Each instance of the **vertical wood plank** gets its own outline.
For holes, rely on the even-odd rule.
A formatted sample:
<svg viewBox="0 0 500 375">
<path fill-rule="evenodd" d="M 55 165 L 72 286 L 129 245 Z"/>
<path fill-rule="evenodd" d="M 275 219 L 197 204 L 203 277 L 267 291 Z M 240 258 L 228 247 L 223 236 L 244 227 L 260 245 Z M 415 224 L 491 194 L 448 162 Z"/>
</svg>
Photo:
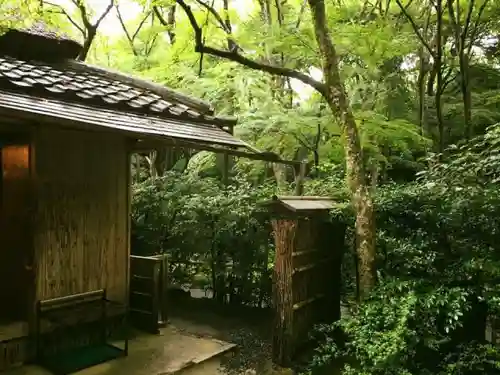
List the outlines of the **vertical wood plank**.
<svg viewBox="0 0 500 375">
<path fill-rule="evenodd" d="M 45 299 L 104 288 L 110 298 L 122 302 L 127 301 L 129 241 L 128 237 L 130 204 L 129 195 L 129 156 L 124 136 L 114 134 L 85 132 L 81 131 L 45 127 L 40 129 L 36 140 L 37 156 L 37 194 L 39 201 L 37 212 L 37 221 L 38 225 L 35 236 L 37 262 L 36 281 L 36 300 Z"/>
</svg>

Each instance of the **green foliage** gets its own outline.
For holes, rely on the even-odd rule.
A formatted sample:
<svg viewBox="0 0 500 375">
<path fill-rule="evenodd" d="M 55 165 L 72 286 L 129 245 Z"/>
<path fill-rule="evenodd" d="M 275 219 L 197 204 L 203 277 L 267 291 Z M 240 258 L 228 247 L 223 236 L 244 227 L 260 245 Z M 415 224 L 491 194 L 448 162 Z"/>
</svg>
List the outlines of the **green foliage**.
<svg viewBox="0 0 500 375">
<path fill-rule="evenodd" d="M 449 18 L 445 10 L 444 72 L 447 84 L 442 94 L 445 143 L 452 146 L 443 159 L 429 153 L 437 144 L 438 124 L 433 92 L 436 84 L 427 77 L 423 124 L 419 124 L 419 95 L 417 83 L 421 42 L 395 2 L 346 0 L 327 2 L 327 20 L 339 54 L 341 71 L 358 124 L 367 164 L 380 172 L 376 195 L 378 267 L 379 285 L 368 299 L 352 307 L 351 314 L 335 325 L 322 327 L 316 334 L 324 341 L 318 348 L 313 370 L 332 363 L 340 364 L 346 374 L 400 375 L 498 373 L 499 352 L 481 339 L 486 314 L 498 318 L 500 302 L 499 280 L 500 260 L 500 197 L 496 187 L 500 174 L 500 134 L 498 106 L 500 98 L 499 44 L 500 14 L 498 2 L 490 1 L 478 26 L 476 40 L 466 39 L 474 48 L 468 73 L 472 90 L 472 129 L 477 138 L 464 143 L 464 113 L 457 59 L 453 54 Z M 344 179 L 344 141 L 337 125 L 318 94 L 294 80 L 280 79 L 235 63 L 195 52 L 192 27 L 178 6 L 175 26 L 167 29 L 177 35 L 173 44 L 158 19 L 143 24 L 132 44 L 123 32 L 108 36 L 98 31 L 89 61 L 140 76 L 211 102 L 219 114 L 236 115 L 240 119 L 235 134 L 263 150 L 275 152 L 287 159 L 310 159 L 312 168 L 305 182 L 305 194 L 331 196 L 340 202 L 350 201 Z M 182 161 L 187 166 L 183 173 L 171 172 L 158 179 L 147 178 L 147 169 L 139 165 L 137 173 L 142 182 L 134 183 L 132 208 L 133 254 L 169 253 L 172 279 L 178 284 L 209 279 L 219 294 L 237 295 L 240 303 L 261 304 L 270 298 L 273 245 L 267 216 L 259 210 L 257 203 L 270 197 L 275 189 L 272 168 L 266 163 L 235 159 L 232 186 L 222 187 L 217 156 L 201 151 Z M 267 2 L 247 1 L 244 10 L 232 1 L 229 13 L 233 36 L 245 56 L 258 62 L 286 67 L 315 75 L 320 67 L 310 14 L 303 0 L 270 3 L 270 15 L 259 5 Z M 81 40 L 82 35 L 62 13 L 40 12 L 39 1 L 0 1 L 3 13 L 0 28 L 27 24 L 39 18 Z M 204 43 L 225 50 L 228 38 L 220 26 L 197 2 L 187 0 L 203 30 Z M 132 33 L 154 4 L 166 15 L 174 0 L 136 1 L 142 10 L 128 19 L 125 25 Z M 343 299 L 352 302 L 355 286 L 354 253 L 344 256 L 343 275 Z M 420 30 L 426 28 L 426 13 L 433 5 L 427 0 L 402 1 Z M 354 218 L 349 207 L 332 212 L 332 220 L 349 223 L 347 243 L 352 244 Z M 436 27 L 436 15 L 431 13 L 427 37 L 430 41 Z M 78 9 L 67 7 L 68 14 L 79 23 Z M 293 186 L 294 173 L 287 170 L 287 186 Z M 467 3 L 462 0 L 461 19 L 465 22 Z M 478 0 L 471 16 L 477 18 Z M 222 2 L 212 3 L 221 12 Z"/>
<path fill-rule="evenodd" d="M 261 149 L 275 152 L 283 157 L 301 159 L 305 156 L 315 162 L 344 164 L 343 141 L 336 123 L 317 95 L 295 81 L 278 80 L 262 72 L 250 70 L 236 63 L 195 53 L 191 26 L 182 15 L 182 9 L 176 9 L 176 43 L 169 44 L 161 26 L 147 22 L 139 32 L 136 43 L 138 47 L 156 36 L 156 42 L 149 55 L 134 56 L 125 37 L 96 41 L 101 54 L 95 54 L 96 62 L 133 73 L 210 101 L 220 114 L 238 115 L 240 121 L 235 133 Z M 342 61 L 343 72 L 357 116 L 362 123 L 360 127 L 365 135 L 367 155 L 387 173 L 381 174 L 381 179 L 409 180 L 420 169 L 419 158 L 429 146 L 429 142 L 421 137 L 416 127 L 411 85 L 408 80 L 412 72 L 400 69 L 399 65 L 418 45 L 409 28 L 403 32 L 388 18 L 378 18 L 371 22 L 355 23 L 352 18 L 362 10 L 363 5 L 353 2 L 341 7 L 336 5 L 329 13 L 329 19 L 336 37 Z M 283 23 L 265 21 L 256 2 L 244 10 L 230 9 L 234 38 L 251 59 L 279 64 L 305 71 L 319 66 L 310 25 L 310 13 L 302 9 L 301 1 L 289 1 L 282 11 Z M 199 22 L 203 25 L 207 44 L 222 48 L 227 44 L 224 33 L 201 8 L 193 7 Z M 267 171 L 260 163 L 252 163 L 254 180 L 264 181 Z M 240 160 L 235 169 L 249 170 L 248 162 Z M 127 26 L 133 31 L 139 22 L 135 19 L 128 22 Z M 160 1 L 165 10 L 168 2 Z M 221 3 L 213 4 L 220 11 Z"/>
<path fill-rule="evenodd" d="M 270 192 L 264 188 L 255 190 L 249 184 L 242 182 L 224 188 L 217 180 L 209 178 L 202 179 L 192 175 L 170 173 L 163 178 L 135 184 L 132 205 L 132 224 L 133 244 L 132 253 L 140 255 L 150 255 L 160 253 L 168 253 L 174 284 L 191 283 L 196 275 L 204 274 L 206 279 L 212 279 L 211 272 L 215 272 L 218 280 L 222 278 L 224 286 L 218 287 L 227 293 L 237 293 L 244 303 L 254 303 L 269 299 L 270 291 L 270 277 L 268 266 L 273 253 L 269 226 L 265 214 L 258 214 L 261 210 L 259 203 L 270 196 Z"/>
<path fill-rule="evenodd" d="M 496 187 L 497 173 L 500 163 L 497 147 L 500 135 L 496 125 L 485 135 L 455 150 L 454 154 L 423 173 L 419 182 L 407 186 L 389 185 L 379 191 L 376 197 L 379 255 L 378 259 L 379 285 L 369 298 L 351 309 L 350 314 L 334 325 L 322 327 L 316 332 L 321 338 L 322 342 L 311 365 L 314 370 L 327 364 L 341 362 L 346 374 L 466 374 L 495 373 L 500 370 L 500 350 L 484 341 L 487 316 L 496 320 L 500 315 L 500 253 L 498 228 L 500 224 L 500 195 Z M 341 331 L 343 340 L 336 339 Z"/>
<path fill-rule="evenodd" d="M 448 190 L 452 189 L 455 191 L 465 189 L 472 189 L 476 190 L 486 188 L 491 188 L 500 180 L 500 123 L 489 127 L 485 135 L 477 137 L 470 142 L 458 146 L 454 146 L 449 150 L 455 156 L 448 160 L 442 161 L 438 161 L 435 156 L 431 164 L 431 168 L 421 175 L 429 179 L 440 182 L 439 187 Z"/>
<path fill-rule="evenodd" d="M 471 293 L 460 288 L 433 287 L 412 282 L 404 282 L 395 279 L 383 281 L 369 299 L 352 312 L 352 316 L 344 318 L 335 325 L 320 327 L 316 333 L 323 343 L 317 351 L 311 366 L 313 371 L 331 363 L 334 358 L 342 364 L 344 374 L 395 374 L 437 374 L 441 375 L 495 373 L 500 369 L 500 350 L 489 344 L 477 341 L 456 344 L 456 334 L 464 330 L 464 315 L 470 314 L 474 306 L 469 302 Z M 341 329 L 345 342 L 340 344 L 331 337 L 338 336 L 337 329 Z"/>
</svg>

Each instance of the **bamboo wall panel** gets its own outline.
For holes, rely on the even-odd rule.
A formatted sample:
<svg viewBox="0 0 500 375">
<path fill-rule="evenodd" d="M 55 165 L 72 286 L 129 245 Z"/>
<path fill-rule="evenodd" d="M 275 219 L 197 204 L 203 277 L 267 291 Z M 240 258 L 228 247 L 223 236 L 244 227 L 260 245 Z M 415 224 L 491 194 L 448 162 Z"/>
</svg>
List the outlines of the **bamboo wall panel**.
<svg viewBox="0 0 500 375">
<path fill-rule="evenodd" d="M 125 302 L 127 297 L 128 229 L 128 159 L 125 138 L 116 135 L 59 129 L 44 128 L 37 133 L 35 142 L 36 158 L 37 213 L 35 240 L 37 287 L 37 300 L 58 297 L 105 288 L 109 298 Z"/>
<path fill-rule="evenodd" d="M 273 343 L 273 359 L 275 363 L 285 367 L 289 366 L 294 358 L 303 350 L 307 350 L 310 343 L 309 335 L 315 324 L 331 322 L 339 318 L 340 300 L 340 289 L 341 256 L 345 231 L 343 226 L 336 227 L 323 216 L 313 217 L 289 216 L 272 220 L 276 248 L 274 272 L 273 297 L 275 316 Z"/>
</svg>

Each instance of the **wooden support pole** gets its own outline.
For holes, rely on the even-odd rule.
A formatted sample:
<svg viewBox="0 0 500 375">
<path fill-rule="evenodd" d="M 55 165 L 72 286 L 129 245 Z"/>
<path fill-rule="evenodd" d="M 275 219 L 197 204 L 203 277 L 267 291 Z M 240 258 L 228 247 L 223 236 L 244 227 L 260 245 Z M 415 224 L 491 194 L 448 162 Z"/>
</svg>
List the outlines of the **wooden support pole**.
<svg viewBox="0 0 500 375">
<path fill-rule="evenodd" d="M 272 221 L 276 248 L 273 289 L 273 294 L 275 314 L 273 341 L 273 362 L 281 366 L 286 367 L 290 366 L 294 349 L 293 314 L 293 284 L 292 286 L 293 272 L 292 255 L 295 249 L 295 245 L 297 226 L 297 221 L 293 220 L 278 219 Z"/>
<path fill-rule="evenodd" d="M 160 290 L 160 299 L 161 303 L 160 308 L 160 318 L 159 325 L 164 326 L 168 321 L 168 310 L 169 306 L 168 305 L 167 292 L 169 280 L 168 269 L 168 259 L 167 254 L 163 254 L 160 256 L 161 262 L 161 267 Z"/>
<path fill-rule="evenodd" d="M 223 156 L 223 183 L 226 188 L 229 184 L 229 155 L 226 153 L 224 153 Z"/>
<path fill-rule="evenodd" d="M 224 152 L 223 157 L 223 183 L 226 188 L 229 184 L 229 178 L 230 160 L 228 152 Z M 228 130 L 231 135 L 234 135 L 234 126 L 230 126 Z"/>
<path fill-rule="evenodd" d="M 316 197 L 276 197 L 268 204 L 273 215 L 272 225 L 275 242 L 275 261 L 273 277 L 273 304 L 275 316 L 273 338 L 273 362 L 283 367 L 289 367 L 298 354 L 311 348 L 310 331 L 317 323 L 330 323 L 339 318 L 340 300 L 340 275 L 341 257 L 345 231 L 345 225 L 333 225 L 327 211 L 332 208 L 332 202 L 328 198 Z"/>
</svg>

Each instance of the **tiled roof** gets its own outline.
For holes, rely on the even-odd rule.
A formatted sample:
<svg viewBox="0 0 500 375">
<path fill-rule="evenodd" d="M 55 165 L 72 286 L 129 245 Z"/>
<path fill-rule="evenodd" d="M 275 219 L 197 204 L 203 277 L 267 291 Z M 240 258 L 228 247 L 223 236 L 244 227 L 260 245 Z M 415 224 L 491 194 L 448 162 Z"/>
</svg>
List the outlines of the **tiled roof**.
<svg viewBox="0 0 500 375">
<path fill-rule="evenodd" d="M 89 107 L 84 105 L 53 99 L 47 99 L 0 90 L 0 113 L 21 115 L 26 118 L 40 122 L 55 123 L 59 121 L 68 122 L 77 127 L 90 125 L 97 128 L 106 128 L 134 134 L 138 138 L 146 136 L 158 138 L 167 137 L 172 140 L 182 140 L 205 144 L 248 148 L 247 144 L 216 126 L 202 123 L 198 123 L 175 119 L 160 118 L 95 107 Z"/>
<path fill-rule="evenodd" d="M 14 58 L 6 56 L 0 58 L 0 88 L 17 91 L 31 95 L 73 101 L 83 104 L 94 105 L 112 109 L 150 114 L 165 117 L 173 117 L 181 119 L 216 122 L 215 118 L 209 114 L 205 114 L 177 101 L 170 100 L 155 93 L 109 77 L 104 74 L 84 68 L 76 68 L 76 64 L 69 61 L 56 63 L 29 62 Z"/>
<path fill-rule="evenodd" d="M 11 30 L 0 36 L 0 112 L 7 115 L 14 114 L 43 122 L 63 122 L 67 125 L 75 126 L 86 125 L 109 128 L 135 134 L 140 140 L 141 136 L 192 141 L 196 143 L 249 148 L 247 144 L 235 138 L 223 129 L 235 125 L 235 119 L 215 118 L 213 109 L 209 104 L 197 99 L 189 97 L 157 84 L 87 64 L 73 59 L 82 47 L 77 43 L 58 33 L 52 33 L 44 27 L 36 27 L 29 30 Z"/>
</svg>

